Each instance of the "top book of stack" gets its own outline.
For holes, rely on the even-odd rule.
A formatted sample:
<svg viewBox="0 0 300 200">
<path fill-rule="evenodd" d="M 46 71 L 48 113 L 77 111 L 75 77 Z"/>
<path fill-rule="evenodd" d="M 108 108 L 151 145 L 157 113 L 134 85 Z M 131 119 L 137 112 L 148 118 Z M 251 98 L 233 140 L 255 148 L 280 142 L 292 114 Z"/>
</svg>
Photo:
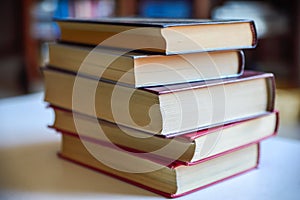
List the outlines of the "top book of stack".
<svg viewBox="0 0 300 200">
<path fill-rule="evenodd" d="M 253 21 L 249 20 L 213 20 L 179 19 L 165 19 L 119 18 L 114 18 L 91 20 L 66 18 L 68 19 L 55 19 L 61 31 L 61 36 L 60 40 L 63 42 L 76 43 L 90 45 L 98 45 L 122 49 L 135 50 L 145 50 L 165 54 L 179 54 L 201 52 L 221 50 L 243 49 L 256 47 L 257 41 L 257 37 L 255 27 Z"/>
</svg>

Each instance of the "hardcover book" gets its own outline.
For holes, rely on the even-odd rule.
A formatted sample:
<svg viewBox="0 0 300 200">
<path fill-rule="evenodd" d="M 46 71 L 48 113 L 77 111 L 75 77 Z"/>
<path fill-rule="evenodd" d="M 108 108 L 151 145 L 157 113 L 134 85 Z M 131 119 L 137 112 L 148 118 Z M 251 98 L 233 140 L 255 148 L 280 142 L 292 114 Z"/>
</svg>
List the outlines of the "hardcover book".
<svg viewBox="0 0 300 200">
<path fill-rule="evenodd" d="M 43 71 L 45 78 L 45 100 L 50 103 L 56 106 L 82 113 L 122 125 L 155 134 L 159 134 L 167 136 L 172 136 L 203 129 L 222 124 L 253 117 L 274 109 L 274 78 L 272 74 L 247 71 L 240 77 L 214 81 L 198 82 L 171 85 L 167 87 L 165 86 L 150 87 L 138 89 L 103 81 L 99 81 L 91 78 L 73 74 L 69 72 L 45 68 Z"/>
<path fill-rule="evenodd" d="M 60 40 L 66 42 L 86 44 L 97 45 L 112 47 L 127 49 L 131 50 L 141 49 L 164 53 L 165 54 L 175 54 L 217 50 L 221 50 L 251 48 L 255 47 L 257 43 L 257 39 L 255 27 L 253 21 L 249 20 L 211 20 L 189 19 L 169 19 L 147 18 L 106 18 L 94 20 L 86 19 L 64 18 L 60 19 L 55 19 L 61 31 L 61 35 Z"/>
<path fill-rule="evenodd" d="M 73 162 L 120 179 L 156 193 L 169 197 L 178 197 L 203 188 L 240 174 L 256 167 L 259 161 L 259 145 L 255 144 L 236 149 L 230 153 L 224 154 L 214 158 L 188 166 L 180 164 L 175 161 L 171 163 L 167 164 L 160 160 L 152 159 L 134 155 L 130 153 L 112 149 L 107 147 L 81 140 L 79 138 L 63 134 L 62 139 L 62 146 L 59 156 Z"/>
<path fill-rule="evenodd" d="M 99 48 L 101 47 L 94 48 L 86 46 L 74 45 L 58 43 L 49 43 L 49 65 L 58 68 L 97 77 L 127 84 L 137 87 L 141 87 L 179 83 L 196 81 L 231 77 L 238 76 L 243 72 L 244 64 L 244 57 L 243 52 L 238 50 L 194 53 L 179 55 L 168 55 L 154 54 L 143 52 L 129 52 L 125 54 L 121 50 L 115 49 Z"/>
<path fill-rule="evenodd" d="M 129 151 L 150 153 L 158 156 L 180 161 L 186 164 L 204 159 L 207 159 L 232 150 L 236 148 L 254 143 L 271 136 L 277 134 L 278 116 L 277 112 L 265 114 L 256 118 L 251 119 L 228 124 L 221 126 L 190 133 L 171 138 L 164 138 L 156 136 L 152 136 L 144 132 L 124 127 L 120 127 L 115 124 L 102 120 L 90 118 L 91 117 L 56 107 L 53 107 L 55 114 L 55 122 L 51 127 L 59 131 L 94 143 L 108 146 L 112 148 L 121 148 Z"/>
</svg>

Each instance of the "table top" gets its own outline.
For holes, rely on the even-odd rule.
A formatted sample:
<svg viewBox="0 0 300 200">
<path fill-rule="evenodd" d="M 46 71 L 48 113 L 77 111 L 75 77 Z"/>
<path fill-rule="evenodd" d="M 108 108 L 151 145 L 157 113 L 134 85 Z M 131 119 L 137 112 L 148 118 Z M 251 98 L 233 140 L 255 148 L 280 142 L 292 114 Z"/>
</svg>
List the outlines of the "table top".
<svg viewBox="0 0 300 200">
<path fill-rule="evenodd" d="M 59 159 L 56 154 L 60 147 L 60 136 L 46 126 L 53 123 L 54 115 L 51 109 L 46 109 L 46 105 L 43 101 L 43 93 L 38 93 L 19 97 L 9 98 L 0 100 L 0 157 L 1 161 L 0 170 L 0 199 L 105 199 L 165 199 L 165 198 L 140 188 L 63 160 Z M 261 161 L 258 169 L 254 170 L 242 175 L 220 183 L 178 199 L 220 199 L 224 200 L 229 199 L 241 199 L 245 200 L 262 199 L 286 199 L 290 200 L 295 199 L 299 199 L 300 193 L 300 141 L 275 137 L 262 142 L 261 149 Z"/>
</svg>

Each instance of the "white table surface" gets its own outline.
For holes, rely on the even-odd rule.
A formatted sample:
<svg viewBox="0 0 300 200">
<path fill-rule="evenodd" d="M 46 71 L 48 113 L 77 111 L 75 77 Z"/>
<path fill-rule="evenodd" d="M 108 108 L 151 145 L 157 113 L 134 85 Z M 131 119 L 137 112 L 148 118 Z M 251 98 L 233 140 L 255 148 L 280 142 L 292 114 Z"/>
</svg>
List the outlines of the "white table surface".
<svg viewBox="0 0 300 200">
<path fill-rule="evenodd" d="M 0 100 L 0 199 L 117 199 L 163 199 L 165 198 L 137 187 L 99 173 L 95 172 L 60 159 L 55 155 L 59 149 L 60 136 L 46 127 L 53 122 L 54 117 L 51 110 L 45 108 L 46 104 L 42 102 L 43 97 L 42 93 L 19 97 Z M 261 162 L 258 169 L 239 176 L 178 199 L 207 199 L 212 200 L 216 199 L 229 200 L 237 199 L 250 200 L 256 199 L 285 200 L 300 199 L 300 142 L 296 140 L 287 139 L 276 137 L 262 142 L 261 149 Z"/>
</svg>

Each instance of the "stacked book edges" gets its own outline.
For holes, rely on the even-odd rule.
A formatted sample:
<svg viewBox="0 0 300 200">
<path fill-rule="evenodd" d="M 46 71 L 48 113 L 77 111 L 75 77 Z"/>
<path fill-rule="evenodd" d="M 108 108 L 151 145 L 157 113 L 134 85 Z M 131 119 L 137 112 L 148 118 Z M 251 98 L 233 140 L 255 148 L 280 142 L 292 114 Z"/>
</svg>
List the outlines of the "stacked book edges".
<svg viewBox="0 0 300 200">
<path fill-rule="evenodd" d="M 62 135 L 62 144 L 59 156 L 70 161 L 123 180 L 167 197 L 178 197 L 203 188 L 256 168 L 259 162 L 259 142 L 277 134 L 279 113 L 274 111 L 275 85 L 273 74 L 244 70 L 245 58 L 242 49 L 253 48 L 257 45 L 257 37 L 253 20 L 219 20 L 112 18 L 94 20 L 74 19 L 55 19 L 61 31 L 61 37 L 57 42 L 49 44 L 49 64 L 42 68 L 45 81 L 45 100 L 55 112 L 55 120 L 51 127 Z"/>
</svg>

